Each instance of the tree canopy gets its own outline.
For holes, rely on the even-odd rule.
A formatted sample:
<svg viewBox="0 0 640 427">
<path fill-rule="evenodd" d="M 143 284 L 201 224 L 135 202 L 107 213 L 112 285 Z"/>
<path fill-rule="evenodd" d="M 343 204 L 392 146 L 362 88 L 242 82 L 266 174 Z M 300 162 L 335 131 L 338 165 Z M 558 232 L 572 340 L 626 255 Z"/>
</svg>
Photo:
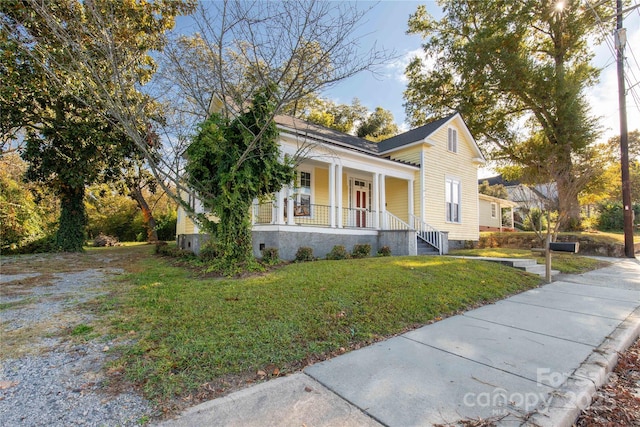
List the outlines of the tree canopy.
<svg viewBox="0 0 640 427">
<path fill-rule="evenodd" d="M 27 178 L 50 185 L 61 199 L 61 211 L 55 246 L 62 251 L 82 251 L 86 221 L 84 202 L 85 186 L 99 180 L 113 178 L 121 172 L 119 164 L 126 157 L 142 151 L 152 152 L 156 147 L 149 147 L 149 122 L 156 107 L 139 89 L 155 73 L 155 64 L 149 51 L 163 47 L 162 33 L 172 26 L 176 14 L 189 9 L 187 3 L 174 1 L 141 2 L 60 0 L 45 3 L 27 0 L 0 2 L 0 42 L 6 49 L 0 66 L 8 73 L 10 90 L 18 96 L 7 96 L 4 91 L 0 92 L 1 110 L 8 112 L 0 120 L 2 130 L 7 129 L 11 140 L 20 131 L 24 132 L 25 148 L 21 156 L 29 162 Z M 120 126 L 123 115 L 133 119 L 126 121 L 128 127 Z M 119 110 L 112 108 L 114 104 L 122 106 Z"/>
<path fill-rule="evenodd" d="M 409 80 L 405 95 L 408 119 L 412 125 L 423 125 L 431 114 L 441 115 L 454 111 L 460 112 L 474 135 L 493 159 L 500 163 L 518 167 L 521 181 L 532 184 L 553 181 L 558 185 L 561 217 L 579 220 L 578 193 L 592 177 L 594 170 L 591 163 L 595 155 L 592 146 L 598 135 L 597 120 L 591 116 L 583 91 L 597 81 L 599 71 L 589 64 L 592 53 L 588 43 L 597 36 L 596 14 L 584 2 L 572 1 L 563 2 L 561 9 L 555 1 L 526 0 L 518 2 L 458 0 L 443 0 L 445 16 L 439 20 L 433 19 L 422 5 L 409 19 L 409 32 L 423 36 L 425 59 L 416 58 L 407 66 L 406 74 Z M 597 6 L 600 13 L 604 14 L 604 6 Z"/>
</svg>

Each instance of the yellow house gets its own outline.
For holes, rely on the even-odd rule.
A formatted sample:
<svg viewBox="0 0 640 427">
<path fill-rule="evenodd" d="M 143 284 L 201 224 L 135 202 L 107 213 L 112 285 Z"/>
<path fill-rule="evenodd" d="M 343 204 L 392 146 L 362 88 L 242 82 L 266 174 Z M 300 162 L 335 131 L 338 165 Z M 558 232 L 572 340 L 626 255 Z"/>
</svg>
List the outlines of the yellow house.
<svg viewBox="0 0 640 427">
<path fill-rule="evenodd" d="M 323 257 L 336 245 L 343 245 L 349 251 L 357 244 L 371 244 L 373 254 L 383 246 L 389 247 L 393 255 L 413 255 L 430 252 L 445 255 L 450 248 L 460 247 L 467 241 L 477 241 L 479 236 L 478 193 L 478 168 L 486 161 L 459 113 L 448 116 L 378 143 L 373 143 L 363 139 L 287 116 L 276 116 L 279 133 L 281 152 L 299 158 L 296 182 L 280 190 L 268 201 L 254 201 L 252 212 L 254 254 L 260 258 L 262 249 L 270 247 L 278 248 L 281 259 L 293 259 L 299 247 L 312 247 L 314 256 Z M 197 226 L 179 209 L 177 231 L 179 247 L 197 252 L 202 238 Z M 198 211 L 203 212 L 197 198 L 192 196 L 189 203 Z"/>
</svg>

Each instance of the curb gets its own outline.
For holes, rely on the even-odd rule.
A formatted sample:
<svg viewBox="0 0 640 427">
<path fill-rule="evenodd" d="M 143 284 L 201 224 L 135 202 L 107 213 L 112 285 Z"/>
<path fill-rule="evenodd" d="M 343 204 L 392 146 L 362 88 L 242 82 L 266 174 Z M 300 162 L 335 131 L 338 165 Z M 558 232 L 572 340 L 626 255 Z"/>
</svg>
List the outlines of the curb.
<svg viewBox="0 0 640 427">
<path fill-rule="evenodd" d="M 550 399 L 542 406 L 527 420 L 523 422 L 520 426 L 537 427 L 571 427 L 582 411 L 591 404 L 593 396 L 599 387 L 605 384 L 609 375 L 616 366 L 619 353 L 624 351 L 633 344 L 640 335 L 640 307 L 638 307 L 607 337 L 558 389 L 553 392 Z"/>
</svg>

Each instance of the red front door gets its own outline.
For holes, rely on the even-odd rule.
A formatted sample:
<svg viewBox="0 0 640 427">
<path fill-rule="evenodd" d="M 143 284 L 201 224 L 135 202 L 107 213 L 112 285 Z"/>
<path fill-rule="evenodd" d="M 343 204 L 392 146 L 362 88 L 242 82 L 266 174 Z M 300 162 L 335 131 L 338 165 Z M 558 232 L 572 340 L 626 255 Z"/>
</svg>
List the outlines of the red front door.
<svg viewBox="0 0 640 427">
<path fill-rule="evenodd" d="M 356 227 L 366 227 L 367 225 L 366 221 L 368 202 L 367 198 L 369 193 L 365 190 L 357 189 L 355 193 L 356 201 L 356 207 L 355 211 L 356 217 Z"/>
</svg>

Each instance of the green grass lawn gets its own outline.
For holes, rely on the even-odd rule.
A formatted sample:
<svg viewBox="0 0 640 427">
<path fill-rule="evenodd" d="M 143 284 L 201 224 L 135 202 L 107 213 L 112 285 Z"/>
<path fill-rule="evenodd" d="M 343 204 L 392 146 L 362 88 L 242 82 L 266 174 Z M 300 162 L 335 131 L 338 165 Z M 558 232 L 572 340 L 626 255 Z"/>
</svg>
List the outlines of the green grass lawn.
<svg viewBox="0 0 640 427">
<path fill-rule="evenodd" d="M 552 268 L 566 274 L 577 274 L 582 273 L 606 266 L 608 262 L 599 261 L 594 259 L 573 254 L 559 253 L 552 253 Z M 532 252 L 531 250 L 502 248 L 486 248 L 484 249 L 468 249 L 451 251 L 451 255 L 511 258 L 533 258 L 540 264 L 545 264 L 545 258 L 541 254 Z"/>
<path fill-rule="evenodd" d="M 204 279 L 186 268 L 170 265 L 166 258 L 146 258 L 118 285 L 116 293 L 105 299 L 102 304 L 112 320 L 112 333 L 124 339 L 135 337 L 134 341 L 120 348 L 122 356 L 111 366 L 111 370 L 142 386 L 147 396 L 159 402 L 185 395 L 213 397 L 229 389 L 231 385 L 296 371 L 311 361 L 320 360 L 439 319 L 448 315 L 534 287 L 541 283 L 541 278 L 494 263 L 443 257 L 389 257 L 290 264 L 259 276 L 237 279 Z"/>
</svg>

